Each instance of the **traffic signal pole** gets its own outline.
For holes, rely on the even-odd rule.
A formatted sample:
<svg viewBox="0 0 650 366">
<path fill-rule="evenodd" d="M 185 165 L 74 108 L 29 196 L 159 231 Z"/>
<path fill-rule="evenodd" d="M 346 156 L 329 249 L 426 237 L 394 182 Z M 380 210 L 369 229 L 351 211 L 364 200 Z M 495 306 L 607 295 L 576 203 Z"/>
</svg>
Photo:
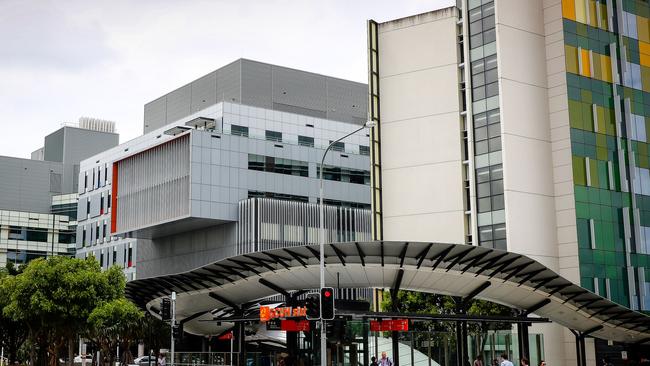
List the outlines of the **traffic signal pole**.
<svg viewBox="0 0 650 366">
<path fill-rule="evenodd" d="M 174 336 L 174 331 L 176 314 L 175 310 L 176 296 L 176 292 L 172 292 L 171 297 L 171 323 L 170 321 L 171 326 L 170 331 L 171 329 L 171 335 L 170 358 L 170 366 L 174 366 L 175 345 Z"/>
</svg>

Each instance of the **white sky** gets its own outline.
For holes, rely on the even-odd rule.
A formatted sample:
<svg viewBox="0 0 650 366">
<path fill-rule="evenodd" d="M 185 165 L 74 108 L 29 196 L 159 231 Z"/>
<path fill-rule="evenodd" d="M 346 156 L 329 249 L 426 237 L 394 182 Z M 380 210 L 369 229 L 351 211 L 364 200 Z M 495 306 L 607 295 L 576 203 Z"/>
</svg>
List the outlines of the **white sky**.
<svg viewBox="0 0 650 366">
<path fill-rule="evenodd" d="M 80 115 L 115 120 L 121 143 L 142 134 L 143 104 L 241 57 L 367 83 L 366 48 L 366 19 L 385 21 L 453 5 L 454 0 L 179 0 L 0 0 L 0 123 L 3 128 L 0 134 L 0 155 L 29 158 L 30 152 L 42 146 L 44 136 L 59 128 L 63 122 L 76 122 Z"/>
</svg>

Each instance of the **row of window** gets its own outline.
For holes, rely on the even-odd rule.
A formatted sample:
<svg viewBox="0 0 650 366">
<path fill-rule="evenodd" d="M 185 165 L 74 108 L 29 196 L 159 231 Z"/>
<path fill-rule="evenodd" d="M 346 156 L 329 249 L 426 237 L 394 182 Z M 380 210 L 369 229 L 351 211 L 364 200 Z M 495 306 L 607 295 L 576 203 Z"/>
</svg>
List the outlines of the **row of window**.
<svg viewBox="0 0 650 366">
<path fill-rule="evenodd" d="M 116 265 L 118 256 L 117 253 L 117 247 L 113 246 L 112 249 L 112 253 L 109 252 L 110 248 L 104 249 L 99 249 L 99 258 L 96 257 L 103 268 L 107 268 L 111 265 Z M 133 243 L 129 243 L 128 246 L 124 245 L 123 256 L 123 263 L 121 264 L 123 268 L 129 268 L 134 266 L 135 264 L 133 260 Z M 90 251 L 86 253 L 86 257 L 89 257 L 90 255 L 94 255 L 94 253 Z"/>
<path fill-rule="evenodd" d="M 231 125 L 231 134 L 236 136 L 249 137 L 249 128 L 245 126 Z M 265 133 L 265 139 L 269 141 L 278 142 L 283 142 L 283 137 L 281 132 L 276 131 L 266 130 Z M 314 138 L 308 136 L 298 135 L 298 144 L 301 146 L 314 147 Z M 345 144 L 342 142 L 335 142 L 330 139 L 330 144 L 332 144 L 332 151 L 345 152 Z M 361 145 L 359 147 L 359 151 L 361 155 L 369 155 L 369 146 Z"/>
<path fill-rule="evenodd" d="M 308 162 L 274 157 L 250 154 L 248 156 L 248 169 L 253 170 L 269 172 L 297 176 L 308 177 Z"/>
<path fill-rule="evenodd" d="M 309 176 L 308 162 L 253 154 L 248 154 L 248 169 L 252 170 L 276 173 L 288 175 L 307 177 Z M 325 166 L 323 173 L 323 179 L 343 182 L 370 185 L 370 171 L 332 166 Z M 320 167 L 317 172 L 317 177 L 320 177 Z"/>
<path fill-rule="evenodd" d="M 362 170 L 325 165 L 323 171 L 323 179 L 357 184 L 361 184 L 370 185 L 370 171 Z M 320 176 L 320 166 L 317 172 L 318 176 Z"/>
<path fill-rule="evenodd" d="M 84 192 L 106 186 L 108 179 L 108 165 L 107 163 L 102 167 L 100 166 L 92 169 L 91 171 L 85 171 L 84 177 L 83 188 Z"/>
<path fill-rule="evenodd" d="M 286 194 L 272 192 L 252 191 L 248 191 L 248 198 L 269 198 L 281 200 L 295 201 L 300 202 L 305 202 L 305 203 L 309 202 L 309 198 L 307 196 L 303 196 Z"/>
<path fill-rule="evenodd" d="M 82 233 L 81 244 L 83 247 L 98 243 L 101 238 L 101 242 L 109 240 L 112 238 L 109 232 L 108 228 L 108 224 L 107 220 L 99 220 L 91 225 L 91 229 L 89 234 L 86 224 L 82 228 Z"/>
</svg>

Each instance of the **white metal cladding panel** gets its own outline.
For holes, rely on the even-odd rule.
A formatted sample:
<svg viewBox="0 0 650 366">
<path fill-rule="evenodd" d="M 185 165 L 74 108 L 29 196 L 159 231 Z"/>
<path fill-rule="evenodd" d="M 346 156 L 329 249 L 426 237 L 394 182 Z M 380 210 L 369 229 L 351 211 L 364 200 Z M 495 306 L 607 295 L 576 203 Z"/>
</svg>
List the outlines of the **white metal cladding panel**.
<svg viewBox="0 0 650 366">
<path fill-rule="evenodd" d="M 191 83 L 191 113 L 201 110 L 217 103 L 216 91 L 217 79 L 217 72 L 215 71 L 196 80 Z"/>
<path fill-rule="evenodd" d="M 264 198 L 252 198 L 239 202 L 237 237 L 237 255 L 271 249 L 296 246 L 307 244 L 317 244 L 319 240 L 319 204 Z M 371 217 L 370 210 L 325 205 L 325 241 L 329 243 L 336 242 L 363 241 L 370 238 L 371 228 Z"/>
<path fill-rule="evenodd" d="M 166 119 L 168 123 L 175 121 L 184 117 L 190 114 L 191 96 L 191 85 L 186 85 L 168 94 L 166 98 L 167 100 L 167 115 Z"/>
<path fill-rule="evenodd" d="M 240 97 L 241 95 L 240 81 L 241 75 L 241 59 L 217 70 L 217 94 L 216 96 L 218 101 L 225 101 L 241 103 Z"/>
<path fill-rule="evenodd" d="M 166 96 L 163 96 L 149 103 L 145 104 L 144 109 L 144 132 L 146 133 L 155 129 L 161 127 L 165 125 L 167 120 L 166 117 Z"/>
<path fill-rule="evenodd" d="M 242 104 L 272 109 L 273 105 L 272 96 L 272 85 L 273 81 L 272 74 L 272 66 L 267 64 L 242 60 L 241 84 L 242 96 Z"/>
<path fill-rule="evenodd" d="M 189 215 L 190 134 L 186 134 L 180 137 L 140 153 L 118 162 L 117 223 L 116 231 L 123 232 L 154 225 L 172 219 Z"/>
</svg>

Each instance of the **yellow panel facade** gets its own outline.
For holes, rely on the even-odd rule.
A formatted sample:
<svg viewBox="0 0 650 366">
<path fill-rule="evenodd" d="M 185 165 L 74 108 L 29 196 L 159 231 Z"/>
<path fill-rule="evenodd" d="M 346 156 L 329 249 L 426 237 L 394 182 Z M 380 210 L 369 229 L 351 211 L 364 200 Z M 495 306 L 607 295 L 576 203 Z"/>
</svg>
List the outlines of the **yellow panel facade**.
<svg viewBox="0 0 650 366">
<path fill-rule="evenodd" d="M 562 13 L 563 17 L 568 19 L 575 20 L 576 18 L 575 0 L 562 0 Z"/>
<path fill-rule="evenodd" d="M 582 23 L 586 24 L 587 22 L 587 11 L 585 2 L 582 0 L 578 0 L 576 1 L 575 2 L 575 20 Z"/>
<path fill-rule="evenodd" d="M 574 46 L 565 45 L 565 52 L 566 64 L 567 72 L 578 74 L 578 59 L 577 48 L 573 47 Z"/>
<path fill-rule="evenodd" d="M 589 50 L 583 49 L 581 49 L 581 53 L 580 58 L 581 56 L 582 67 L 581 74 L 582 76 L 591 77 L 591 62 L 589 52 Z"/>
</svg>

